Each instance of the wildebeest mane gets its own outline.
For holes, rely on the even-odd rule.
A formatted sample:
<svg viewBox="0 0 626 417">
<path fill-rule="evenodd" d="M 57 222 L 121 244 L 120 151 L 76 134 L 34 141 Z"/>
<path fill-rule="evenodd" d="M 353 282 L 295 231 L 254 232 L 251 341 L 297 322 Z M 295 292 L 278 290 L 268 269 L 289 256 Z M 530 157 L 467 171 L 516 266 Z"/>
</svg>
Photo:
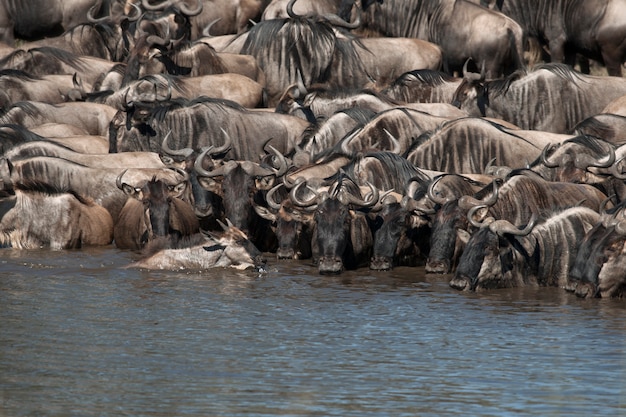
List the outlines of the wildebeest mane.
<svg viewBox="0 0 626 417">
<path fill-rule="evenodd" d="M 50 57 L 74 68 L 83 70 L 85 68 L 84 64 L 80 61 L 80 56 L 74 53 L 61 49 L 53 47 L 43 46 L 42 47 L 32 48 L 27 51 L 34 57 L 37 52 L 45 56 Z M 2 66 L 1 61 L 0 66 Z"/>
<path fill-rule="evenodd" d="M 186 93 L 188 92 L 186 87 L 179 77 L 173 75 L 167 74 L 150 74 L 142 77 L 138 80 L 139 82 L 144 81 L 154 84 L 159 88 L 163 88 L 166 89 L 170 87 L 177 91 L 181 93 Z"/>
<path fill-rule="evenodd" d="M 341 113 L 346 115 L 356 122 L 357 127 L 362 127 L 370 121 L 377 113 L 369 109 L 360 107 L 352 107 L 339 110 L 334 115 Z M 315 122 L 310 124 L 303 132 L 299 146 L 302 147 L 308 145 L 312 138 L 318 133 L 320 129 L 328 119 L 326 116 L 322 115 L 317 117 Z M 323 151 L 316 155 L 323 155 L 325 151 Z M 325 150 L 329 150 L 333 147 L 329 147 Z"/>
<path fill-rule="evenodd" d="M 308 85 L 320 81 L 330 62 L 336 43 L 336 36 L 330 24 L 323 22 L 316 22 L 305 17 L 291 19 L 273 19 L 260 22 L 255 25 L 247 32 L 247 36 L 240 53 L 254 56 L 258 60 L 261 67 L 265 69 L 272 68 L 278 63 L 278 68 L 272 72 L 276 79 L 287 80 L 288 84 L 296 81 L 297 74 L 290 71 L 299 70 L 304 83 Z M 309 63 L 302 62 L 302 57 L 309 59 Z M 314 50 L 309 45 L 315 45 Z"/>
<path fill-rule="evenodd" d="M 573 134 L 584 134 L 597 137 L 599 138 L 614 137 L 617 133 L 612 125 L 606 123 L 600 120 L 600 118 L 596 116 L 587 118 L 576 125 L 573 130 Z M 609 113 L 605 113 L 601 116 L 607 116 L 616 118 L 626 122 L 626 117 L 622 115 Z"/>
<path fill-rule="evenodd" d="M 185 98 L 179 98 L 173 99 L 164 104 L 155 106 L 151 112 L 151 118 L 160 122 L 163 122 L 169 112 L 180 109 L 197 105 L 208 105 L 226 109 L 227 108 L 238 110 L 244 112 L 248 110 L 239 104 L 231 100 L 204 96 L 201 96 L 190 100 Z"/>
<path fill-rule="evenodd" d="M 16 69 L 7 68 L 0 70 L 0 77 L 9 77 L 16 78 L 23 81 L 32 81 L 41 80 L 41 77 L 34 75 L 28 73 L 24 71 Z"/>
<path fill-rule="evenodd" d="M 70 188 L 57 186 L 59 185 L 33 179 L 22 179 L 13 185 L 14 189 L 24 192 L 44 194 L 48 196 L 53 196 L 65 194 L 69 194 L 82 204 L 87 205 L 91 205 L 95 204 L 91 198 L 82 195 Z"/>
</svg>

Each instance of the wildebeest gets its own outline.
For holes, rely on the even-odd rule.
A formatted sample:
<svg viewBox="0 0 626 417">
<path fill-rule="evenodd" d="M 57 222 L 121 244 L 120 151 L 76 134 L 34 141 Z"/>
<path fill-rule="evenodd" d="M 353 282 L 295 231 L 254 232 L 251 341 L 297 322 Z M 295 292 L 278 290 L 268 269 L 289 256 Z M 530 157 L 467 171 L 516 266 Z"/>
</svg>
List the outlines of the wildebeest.
<svg viewBox="0 0 626 417">
<path fill-rule="evenodd" d="M 326 83 L 332 80 L 332 87 L 354 88 L 363 86 L 372 80 L 367 73 L 351 39 L 340 37 L 335 33 L 336 26 L 352 27 L 358 24 L 343 21 L 335 15 L 313 16 L 299 16 L 293 13 L 292 7 L 287 9 L 290 18 L 265 20 L 258 23 L 231 43 L 242 45 L 236 49 L 225 49 L 229 51 L 254 56 L 266 75 L 266 85 L 268 92 L 268 102 L 270 106 L 275 106 L 280 96 L 289 86 L 301 81 L 308 88 L 315 83 Z M 289 5 L 293 6 L 294 0 Z"/>
<path fill-rule="evenodd" d="M 383 199 L 380 210 L 377 210 L 373 222 L 379 227 L 375 227 L 372 253 L 372 257 L 369 264 L 370 269 L 377 270 L 389 270 L 398 265 L 407 266 L 418 266 L 424 264 L 428 253 L 430 234 L 430 227 L 419 227 L 415 219 L 414 213 L 394 197 L 386 197 L 390 200 Z"/>
<path fill-rule="evenodd" d="M 16 161 L 12 163 L 5 158 L 0 158 L 0 189 L 11 190 L 16 183 L 36 180 L 55 188 L 69 190 L 86 197 L 92 198 L 96 203 L 107 209 L 115 222 L 127 198 L 126 194 L 116 186 L 116 179 L 124 169 L 116 168 L 92 168 L 59 158 L 40 156 Z M 135 168 L 128 168 L 125 177 L 127 183 L 134 184 L 143 183 L 155 177 L 164 181 L 171 185 L 175 185 L 181 183 L 181 174 L 173 169 Z"/>
<path fill-rule="evenodd" d="M 92 168 L 149 168 L 162 169 L 167 168 L 157 153 L 145 152 L 103 153 L 97 154 L 91 153 L 78 152 L 63 144 L 48 140 L 42 140 L 27 142 L 16 146 L 5 152 L 2 156 L 13 162 L 39 156 L 44 156 L 60 158 Z"/>
<path fill-rule="evenodd" d="M 609 75 L 622 76 L 622 65 L 626 59 L 626 45 L 623 41 L 626 36 L 626 3 L 622 0 L 563 0 L 559 1 L 547 0 L 538 0 L 531 3 L 525 0 L 496 0 L 495 4 L 496 8 L 519 23 L 527 35 L 539 41 L 540 45 L 547 47 L 551 62 L 562 62 L 572 66 L 576 63 L 576 53 L 603 63 L 606 67 Z M 481 0 L 481 4 L 488 5 L 494 1 Z"/>
<path fill-rule="evenodd" d="M 626 256 L 625 249 L 626 235 L 624 211 L 624 200 L 614 208 L 606 211 L 602 210 L 600 219 L 581 241 L 575 261 L 570 271 L 569 280 L 566 289 L 580 297 L 587 298 L 602 297 L 600 298 L 623 297 L 626 286 L 624 271 L 626 266 Z"/>
<path fill-rule="evenodd" d="M 72 93 L 75 88 L 75 78 L 71 75 L 54 75 L 34 76 L 19 70 L 9 70 L 0 70 L 0 112 L 6 111 L 12 104 L 22 101 L 29 101 L 44 102 L 50 104 L 60 103 L 72 100 Z"/>
<path fill-rule="evenodd" d="M 167 74 L 161 74 L 147 75 L 130 83 L 127 87 L 123 88 L 92 93 L 81 91 L 81 95 L 85 97 L 86 101 L 106 104 L 121 110 L 125 110 L 135 103 L 150 104 L 148 103 L 160 104 L 169 100 L 181 98 L 191 100 L 204 96 L 219 99 L 231 100 L 247 108 L 262 107 L 265 100 L 265 94 L 263 86 L 255 81 L 241 74 L 228 73 L 224 74 L 214 74 L 195 77 L 181 76 L 174 76 Z"/>
<path fill-rule="evenodd" d="M 109 124 L 118 111 L 114 108 L 103 104 L 96 103 L 66 102 L 54 104 L 32 101 L 21 101 L 14 104 L 5 111 L 0 117 L 0 124 L 11 124 L 20 125 L 26 128 L 36 127 L 48 123 L 62 123 L 83 128 L 88 134 L 93 135 L 108 136 L 109 132 Z"/>
<path fill-rule="evenodd" d="M 389 86 L 381 90 L 382 94 L 389 97 L 394 100 L 410 103 L 418 102 L 423 103 L 451 103 L 456 91 L 463 79 L 460 77 L 453 77 L 443 72 L 426 69 L 417 69 L 400 74 Z"/>
<path fill-rule="evenodd" d="M 576 124 L 589 117 L 601 112 L 609 101 L 626 94 L 626 78 L 584 75 L 562 64 L 541 64 L 530 70 L 519 70 L 507 77 L 495 80 L 485 81 L 483 77 L 475 73 L 466 73 L 464 80 L 458 88 L 452 103 L 473 116 L 486 116 L 505 120 L 525 129 L 529 129 L 561 133 L 571 132 Z"/>
<path fill-rule="evenodd" d="M 290 198 L 285 198 L 281 201 L 276 201 L 274 196 L 279 188 L 284 187 L 284 183 L 280 183 L 269 190 L 266 196 L 267 207 L 255 204 L 254 208 L 258 215 L 271 222 L 272 227 L 277 238 L 277 244 L 276 255 L 278 259 L 309 259 L 312 255 L 312 245 L 311 247 L 313 217 L 312 212 L 307 212 L 296 206 Z"/>
<path fill-rule="evenodd" d="M 88 11 L 86 18 L 88 22 L 82 23 L 67 30 L 62 35 L 46 38 L 20 45 L 20 49 L 29 49 L 41 47 L 50 47 L 65 50 L 78 55 L 84 55 L 96 57 L 116 62 L 121 62 L 125 61 L 134 41 L 131 26 L 143 14 L 139 6 L 133 3 L 129 12 L 125 11 L 123 7 L 114 7 L 104 16 L 97 18 L 93 17 L 93 8 Z"/>
<path fill-rule="evenodd" d="M 548 214 L 545 222 L 535 225 L 536 214 L 521 231 L 508 220 L 491 219 L 491 223 L 486 224 L 472 235 L 461 257 L 454 278 L 449 282 L 452 287 L 461 290 L 473 290 L 513 287 L 532 285 L 565 287 L 568 279 L 569 271 L 575 259 L 579 242 L 585 235 L 599 220 L 598 212 L 587 207 L 576 207 Z"/>
<path fill-rule="evenodd" d="M 19 249 L 37 249 L 43 247 L 54 249 L 73 249 L 91 245 L 109 245 L 113 237 L 113 219 L 107 210 L 90 199 L 67 189 L 60 189 L 38 181 L 34 179 L 16 183 L 13 188 L 16 195 L 0 198 L 0 246 L 8 246 Z"/>
<path fill-rule="evenodd" d="M 465 174 L 474 173 L 482 173 L 489 162 L 495 159 L 495 164 L 508 166 L 512 168 L 520 168 L 538 158 L 545 146 L 553 143 L 554 139 L 550 134 L 528 135 L 521 131 L 506 129 L 497 123 L 477 117 L 466 117 L 444 122 L 436 129 L 427 131 L 415 139 L 403 155 L 408 160 L 420 168 L 432 170 Z"/>
<path fill-rule="evenodd" d="M 248 235 L 253 243 L 262 251 L 270 251 L 274 249 L 276 242 L 269 224 L 266 219 L 259 217 L 255 210 L 254 205 L 265 205 L 264 192 L 273 187 L 276 180 L 286 173 L 288 168 L 288 161 L 274 148 L 270 148 L 279 161 L 277 169 L 264 163 L 260 164 L 249 160 L 230 160 L 219 164 L 208 157 L 212 148 L 208 147 L 197 156 L 194 167 L 200 185 L 214 194 L 220 200 L 214 201 L 215 206 L 212 214 L 217 218 L 223 220 L 228 219 L 238 228 Z M 224 213 L 219 213 L 222 208 Z"/>
<path fill-rule="evenodd" d="M 449 74 L 460 71 L 465 62 L 471 57 L 480 67 L 484 64 L 487 75 L 493 78 L 512 73 L 523 66 L 523 31 L 520 25 L 510 18 L 501 13 L 490 10 L 466 0 L 404 0 L 400 1 L 385 1 L 371 5 L 364 11 L 362 27 L 367 30 L 373 30 L 386 36 L 401 37 L 413 37 L 431 42 L 439 46 L 443 53 L 443 71 Z"/>
<path fill-rule="evenodd" d="M 607 113 L 603 112 L 589 117 L 578 123 L 573 129 L 573 133 L 577 135 L 582 135 L 593 136 L 616 145 L 621 145 L 626 144 L 626 115 Z"/>
<path fill-rule="evenodd" d="M 59 35 L 63 32 L 77 25 L 88 21 L 88 14 L 95 17 L 102 13 L 108 13 L 113 4 L 120 3 L 125 5 L 126 1 L 114 0 L 107 0 L 99 2 L 91 0 L 75 0 L 71 1 L 55 0 L 40 0 L 27 3 L 13 0 L 3 0 L 0 4 L 0 41 L 12 45 L 16 37 L 24 39 L 35 39 L 39 37 Z"/>
<path fill-rule="evenodd" d="M 231 149 L 228 154 L 229 159 L 255 161 L 265 153 L 264 146 L 267 140 L 281 153 L 286 155 L 293 151 L 303 131 L 309 126 L 309 122 L 297 117 L 247 109 L 232 101 L 205 97 L 192 100 L 177 99 L 144 108 L 138 103 L 126 112 L 120 112 L 111 125 L 110 136 L 110 152 L 137 151 L 146 151 L 159 152 L 165 136 L 172 131 L 169 146 L 173 149 L 190 148 L 200 152 L 206 146 L 222 147 L 229 140 Z"/>
<path fill-rule="evenodd" d="M 429 257 L 426 266 L 426 271 L 433 273 L 447 273 L 452 272 L 471 234 L 475 229 L 468 219 L 470 216 L 475 222 L 490 217 L 500 220 L 507 220 L 517 226 L 522 226 L 528 223 L 533 213 L 538 215 L 546 211 L 564 209 L 578 204 L 597 210 L 606 198 L 605 194 L 591 185 L 546 181 L 537 174 L 529 170 L 513 170 L 503 183 L 499 179 L 473 196 L 464 196 L 456 200 L 446 202 L 436 213 L 433 220 Z"/>
<path fill-rule="evenodd" d="M 121 211 L 114 227 L 114 240 L 117 247 L 127 249 L 138 250 L 154 239 L 173 235 L 178 238 L 198 233 L 200 227 L 199 222 L 190 203 L 180 198 L 188 185 L 186 177 L 180 184 L 170 185 L 158 179 L 153 178 L 143 184 L 130 185 L 122 181 L 124 171 L 116 179 L 117 186 L 129 197 Z"/>
<path fill-rule="evenodd" d="M 170 270 L 200 270 L 215 268 L 231 267 L 240 270 L 252 268 L 261 268 L 265 262 L 260 251 L 253 245 L 244 233 L 230 223 L 221 234 L 196 234 L 186 238 L 175 240 L 164 238 L 154 240 L 143 251 L 142 258 L 126 267 L 133 268 Z"/>
<path fill-rule="evenodd" d="M 373 239 L 369 216 L 365 212 L 373 206 L 378 203 L 380 194 L 378 189 L 371 184 L 367 184 L 365 188 L 369 190 L 365 196 L 359 186 L 341 171 L 334 179 L 329 187 L 320 191 L 314 190 L 314 196 L 306 201 L 297 199 L 293 202 L 300 207 L 315 207 L 313 218 L 313 231 L 311 244 L 313 255 L 313 262 L 316 263 L 321 274 L 339 274 L 345 269 L 354 269 L 368 264 L 371 254 Z"/>
<path fill-rule="evenodd" d="M 34 76 L 40 76 L 57 74 L 58 75 L 75 75 L 86 85 L 95 86 L 98 80 L 113 69 L 120 66 L 120 64 L 106 59 L 83 55 L 78 55 L 71 52 L 56 48 L 50 47 L 38 47 L 26 50 L 24 49 L 17 49 L 0 60 L 0 68 L 20 70 Z"/>
</svg>

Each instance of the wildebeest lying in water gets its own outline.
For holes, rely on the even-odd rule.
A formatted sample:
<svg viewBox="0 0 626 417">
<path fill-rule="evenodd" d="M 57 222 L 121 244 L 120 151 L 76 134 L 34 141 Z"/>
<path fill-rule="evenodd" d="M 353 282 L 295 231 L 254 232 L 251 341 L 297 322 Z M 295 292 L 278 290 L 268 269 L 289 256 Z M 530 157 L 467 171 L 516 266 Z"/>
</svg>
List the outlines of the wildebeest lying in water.
<svg viewBox="0 0 626 417">
<path fill-rule="evenodd" d="M 228 225 L 222 224 L 224 231 L 221 235 L 211 233 L 207 235 L 200 233 L 177 240 L 171 237 L 158 238 L 150 242 L 145 248 L 141 259 L 131 264 L 126 268 L 135 268 L 171 270 L 200 270 L 218 267 L 230 267 L 241 270 L 252 268 L 261 268 L 265 261 L 258 250 L 243 232 L 228 222 Z"/>
</svg>

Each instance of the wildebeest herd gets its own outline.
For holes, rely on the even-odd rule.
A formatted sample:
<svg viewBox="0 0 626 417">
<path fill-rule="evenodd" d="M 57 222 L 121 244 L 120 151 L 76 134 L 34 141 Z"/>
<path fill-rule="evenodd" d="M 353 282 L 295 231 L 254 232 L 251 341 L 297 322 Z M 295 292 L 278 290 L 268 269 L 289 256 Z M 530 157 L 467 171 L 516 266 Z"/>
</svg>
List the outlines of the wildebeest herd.
<svg viewBox="0 0 626 417">
<path fill-rule="evenodd" d="M 626 283 L 626 199 L 624 159 L 626 155 L 626 79 L 620 76 L 626 52 L 626 0 L 488 1 L 452 0 L 57 0 L 26 5 L 14 0 L 0 0 L 0 183 L 2 187 L 0 241 L 4 247 L 70 249 L 90 245 L 112 245 L 138 253 L 133 267 L 153 269 L 203 269 L 213 267 L 259 267 L 268 255 L 311 262 L 324 274 L 359 268 L 388 270 L 396 266 L 423 266 L 428 273 L 453 274 L 450 286 L 465 291 L 529 285 L 558 286 L 583 297 L 622 297 Z"/>
</svg>

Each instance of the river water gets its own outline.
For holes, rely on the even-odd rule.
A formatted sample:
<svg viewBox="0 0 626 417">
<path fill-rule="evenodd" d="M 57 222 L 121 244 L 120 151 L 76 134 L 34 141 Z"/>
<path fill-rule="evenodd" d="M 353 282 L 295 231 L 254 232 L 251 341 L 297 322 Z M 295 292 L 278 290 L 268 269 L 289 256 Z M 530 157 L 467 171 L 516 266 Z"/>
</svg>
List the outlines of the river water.
<svg viewBox="0 0 626 417">
<path fill-rule="evenodd" d="M 448 286 L 448 277 L 428 277 L 421 268 L 400 268 L 383 274 L 364 269 L 335 276 L 320 276 L 307 261 L 269 261 L 267 273 L 214 270 L 201 273 L 157 272 L 123 269 L 133 259 L 130 253 L 109 247 L 70 251 L 21 251 L 4 248 L 0 253 L 0 416 L 405 416 L 626 416 L 626 303 L 619 300 L 582 300 L 555 288 L 500 290 L 477 294 L 457 292 Z"/>
</svg>

